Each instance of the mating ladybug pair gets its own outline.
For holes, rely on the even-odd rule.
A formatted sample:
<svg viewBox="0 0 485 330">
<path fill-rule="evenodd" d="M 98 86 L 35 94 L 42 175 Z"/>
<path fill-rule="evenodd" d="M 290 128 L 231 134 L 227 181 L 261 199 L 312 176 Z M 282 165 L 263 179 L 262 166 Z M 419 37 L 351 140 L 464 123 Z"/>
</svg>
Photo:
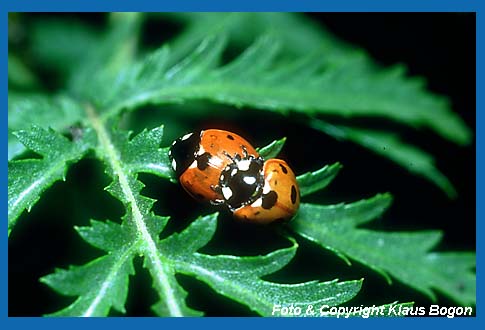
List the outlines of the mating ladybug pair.
<svg viewBox="0 0 485 330">
<path fill-rule="evenodd" d="M 293 217 L 298 209 L 300 200 L 298 184 L 294 173 L 284 160 L 276 159 L 271 159 L 264 161 L 257 151 L 244 139 L 236 134 L 227 131 L 215 129 L 209 129 L 184 135 L 172 144 L 169 153 L 173 168 L 176 173 L 183 188 L 192 196 L 198 200 L 227 207 L 237 219 L 258 223 L 268 223 L 287 220 Z"/>
</svg>

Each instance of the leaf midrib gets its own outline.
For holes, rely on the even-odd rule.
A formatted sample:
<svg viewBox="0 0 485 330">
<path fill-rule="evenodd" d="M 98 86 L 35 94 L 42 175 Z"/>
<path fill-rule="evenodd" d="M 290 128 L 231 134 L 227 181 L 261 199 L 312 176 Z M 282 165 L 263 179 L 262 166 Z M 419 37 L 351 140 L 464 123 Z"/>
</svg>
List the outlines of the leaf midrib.
<svg viewBox="0 0 485 330">
<path fill-rule="evenodd" d="M 200 274 L 205 274 L 210 277 L 219 282 L 224 283 L 224 286 L 231 288 L 236 292 L 244 294 L 245 297 L 249 297 L 253 299 L 253 301 L 258 301 L 266 310 L 261 310 L 252 305 L 247 304 L 247 299 L 242 300 L 238 297 L 234 297 L 233 300 L 239 301 L 249 306 L 253 310 L 264 315 L 266 312 L 271 311 L 275 302 L 262 298 L 262 296 L 254 291 L 249 289 L 250 285 L 242 281 L 236 282 L 243 285 L 235 285 L 236 281 L 230 281 L 207 268 L 187 261 L 177 260 L 178 270 L 182 273 L 187 273 L 197 276 L 195 277 L 203 276 Z M 324 302 L 332 300 L 339 295 L 313 301 L 309 301 L 305 303 L 311 304 L 317 302 Z M 237 272 L 229 272 L 228 276 L 233 275 L 238 279 Z M 205 282 L 203 278 L 200 279 Z"/>
<path fill-rule="evenodd" d="M 136 239 L 129 247 L 129 248 L 124 251 L 116 260 L 114 265 L 111 269 L 106 278 L 103 282 L 98 291 L 98 294 L 93 298 L 92 302 L 83 314 L 82 316 L 87 317 L 92 316 L 95 310 L 101 301 L 109 286 L 113 281 L 115 277 L 128 257 L 132 256 L 136 251 L 141 241 Z"/>
<path fill-rule="evenodd" d="M 276 93 L 287 96 L 293 94 L 295 98 L 306 99 L 314 99 L 316 96 L 320 102 L 322 98 L 322 91 L 317 89 L 313 90 L 300 90 L 295 94 L 295 89 L 290 86 L 278 86 L 278 88 L 273 88 L 256 84 L 243 84 L 236 82 L 221 81 L 204 83 L 196 82 L 191 82 L 178 86 L 175 84 L 171 86 L 158 86 L 144 90 L 140 93 L 134 93 L 135 97 L 128 98 L 120 102 L 110 106 L 103 112 L 102 117 L 107 119 L 124 108 L 129 108 L 143 104 L 149 103 L 155 98 L 160 98 L 167 97 L 167 102 L 171 97 L 206 98 L 211 97 L 211 94 L 216 95 L 224 95 L 228 90 L 243 91 L 260 95 L 267 93 Z M 314 109 L 312 112 L 320 112 L 326 110 L 330 113 L 343 116 L 349 115 L 382 116 L 393 118 L 397 118 L 405 122 L 419 124 L 428 123 L 427 117 L 420 117 L 416 118 L 410 115 L 406 115 L 407 111 L 394 111 L 390 112 L 379 107 L 373 106 L 370 114 L 366 108 L 349 110 L 345 108 L 340 108 L 336 111 L 330 107 Z M 388 103 L 395 105 L 395 101 L 391 98 L 387 100 L 386 95 L 373 95 L 372 99 L 376 102 L 381 103 L 385 109 L 389 108 Z M 332 99 L 340 95 L 341 98 L 348 99 L 348 93 L 339 93 L 333 90 L 331 94 Z M 364 92 L 356 92 L 352 94 L 352 99 L 359 98 L 370 97 Z M 414 113 L 417 113 L 415 105 L 411 107 L 401 103 L 402 108 L 410 110 Z M 427 107 L 424 105 L 419 107 L 427 111 Z M 298 111 L 298 108 L 292 107 L 293 110 Z"/>
<path fill-rule="evenodd" d="M 125 173 L 119 154 L 100 118 L 92 107 L 88 105 L 86 109 L 89 121 L 96 132 L 98 136 L 100 144 L 100 148 L 104 150 L 107 159 L 115 175 L 118 177 L 120 185 L 127 201 L 130 203 L 132 215 L 137 229 L 137 233 L 140 237 L 138 238 L 144 242 L 141 249 L 144 253 L 151 261 L 156 271 L 155 281 L 157 281 L 164 292 L 168 309 L 171 316 L 183 316 L 182 310 L 177 301 L 174 289 L 170 287 L 167 269 L 162 263 L 155 243 L 149 232 L 142 215 L 141 209 L 129 184 L 128 179 L 128 173 Z"/>
</svg>

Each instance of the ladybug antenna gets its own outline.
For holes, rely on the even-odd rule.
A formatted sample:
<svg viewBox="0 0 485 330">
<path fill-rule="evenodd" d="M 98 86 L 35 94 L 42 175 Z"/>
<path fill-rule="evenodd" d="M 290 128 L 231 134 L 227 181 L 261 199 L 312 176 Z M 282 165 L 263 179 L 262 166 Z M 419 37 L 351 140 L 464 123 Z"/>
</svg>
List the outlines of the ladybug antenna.
<svg viewBox="0 0 485 330">
<path fill-rule="evenodd" d="M 232 161 L 236 160 L 234 158 L 234 157 L 231 156 L 227 151 L 223 151 L 223 154 Z"/>
</svg>

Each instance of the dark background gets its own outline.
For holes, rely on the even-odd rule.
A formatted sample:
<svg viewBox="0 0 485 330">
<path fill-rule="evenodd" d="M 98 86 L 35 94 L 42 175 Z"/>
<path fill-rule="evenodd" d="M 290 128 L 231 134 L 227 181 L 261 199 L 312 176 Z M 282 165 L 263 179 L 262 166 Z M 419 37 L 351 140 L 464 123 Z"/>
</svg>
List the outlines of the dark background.
<svg viewBox="0 0 485 330">
<path fill-rule="evenodd" d="M 379 192 L 391 192 L 394 197 L 393 205 L 382 218 L 368 225 L 369 228 L 391 230 L 441 229 L 445 237 L 436 249 L 475 250 L 475 143 L 466 147 L 459 147 L 427 131 L 416 131 L 386 122 L 366 121 L 361 123 L 398 131 L 409 141 L 432 153 L 436 158 L 438 167 L 457 188 L 458 198 L 451 200 L 439 189 L 425 179 L 414 176 L 391 162 L 352 143 L 336 141 L 332 138 L 274 114 L 247 110 L 245 118 L 222 118 L 211 122 L 185 118 L 185 126 L 209 127 L 215 125 L 230 128 L 246 137 L 258 147 L 284 135 L 288 138 L 282 155 L 298 173 L 314 170 L 325 164 L 340 161 L 344 167 L 336 179 L 327 189 L 303 200 L 323 204 L 368 198 Z M 39 315 L 55 311 L 72 302 L 74 298 L 60 296 L 39 282 L 37 278 L 52 272 L 55 266 L 65 268 L 71 264 L 83 264 L 103 254 L 82 241 L 73 230 L 72 225 L 87 225 L 90 218 L 116 220 L 125 213 L 120 203 L 102 190 L 110 181 L 97 161 L 88 158 L 75 165 L 69 170 L 66 182 L 59 182 L 47 191 L 31 212 L 20 219 L 9 240 L 9 316 Z M 365 49 L 380 65 L 406 63 L 410 74 L 426 77 L 430 91 L 449 96 L 455 110 L 475 131 L 475 15 L 465 13 L 312 13 L 307 15 L 325 26 L 343 40 Z M 349 267 L 331 254 L 299 238 L 300 247 L 296 257 L 285 269 L 266 278 L 287 283 L 309 280 L 352 279 L 365 278 L 362 292 L 349 304 L 382 304 L 394 301 L 416 301 L 417 305 L 430 305 L 428 298 L 398 283 L 388 286 L 383 278 L 366 268 L 356 265 Z M 287 245 L 271 228 L 249 227 L 232 222 L 228 216 L 222 216 L 215 238 L 203 251 L 208 253 L 261 254 Z M 212 209 L 192 201 L 180 187 L 147 175 L 139 175 L 146 187 L 142 193 L 158 200 L 153 208 L 157 214 L 170 214 L 173 218 L 166 233 L 181 229 L 198 214 L 208 214 Z M 249 309 L 214 293 L 205 285 L 189 277 L 179 276 L 180 281 L 189 293 L 188 304 L 211 315 L 253 315 Z M 152 280 L 138 258 L 135 262 L 137 276 L 131 277 L 127 309 L 128 315 L 150 315 L 149 306 L 155 302 L 156 296 L 151 286 Z M 157 23 L 156 28 L 163 28 L 168 37 L 177 33 L 180 27 L 171 23 Z M 104 16 L 97 14 L 79 16 L 93 24 L 102 24 Z M 441 305 L 454 304 L 439 294 Z"/>
</svg>

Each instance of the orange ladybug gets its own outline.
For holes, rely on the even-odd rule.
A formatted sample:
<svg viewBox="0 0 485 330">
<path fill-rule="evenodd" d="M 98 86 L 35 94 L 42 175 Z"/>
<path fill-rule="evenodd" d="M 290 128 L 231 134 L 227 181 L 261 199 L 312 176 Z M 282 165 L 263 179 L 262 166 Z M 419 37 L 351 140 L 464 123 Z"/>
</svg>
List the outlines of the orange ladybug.
<svg viewBox="0 0 485 330">
<path fill-rule="evenodd" d="M 299 207 L 300 201 L 300 194 L 298 185 L 295 174 L 285 161 L 278 159 L 270 159 L 263 163 L 258 159 L 254 159 L 249 164 L 247 160 L 237 157 L 221 174 L 219 186 L 217 187 L 222 193 L 224 200 L 219 202 L 226 205 L 232 212 L 234 217 L 237 219 L 255 223 L 264 224 L 289 220 L 295 215 Z"/>
<path fill-rule="evenodd" d="M 232 160 L 236 156 L 241 159 L 245 157 L 252 160 L 259 158 L 259 154 L 251 144 L 239 135 L 228 131 L 216 129 L 210 129 L 186 134 L 173 142 L 169 151 L 172 167 L 176 173 L 183 188 L 192 196 L 196 199 L 202 201 L 216 201 L 224 199 L 222 194 L 214 189 L 219 183 L 221 173 Z"/>
</svg>

